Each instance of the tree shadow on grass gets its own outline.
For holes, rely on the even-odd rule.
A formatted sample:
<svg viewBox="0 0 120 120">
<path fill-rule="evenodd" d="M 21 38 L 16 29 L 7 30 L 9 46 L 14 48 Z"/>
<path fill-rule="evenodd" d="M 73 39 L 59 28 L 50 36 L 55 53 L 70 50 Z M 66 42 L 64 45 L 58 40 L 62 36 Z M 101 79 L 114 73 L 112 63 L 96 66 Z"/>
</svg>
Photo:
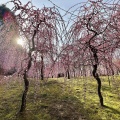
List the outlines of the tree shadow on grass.
<svg viewBox="0 0 120 120">
<path fill-rule="evenodd" d="M 44 101 L 40 100 L 49 106 L 48 107 L 47 110 L 49 115 L 51 116 L 53 120 L 86 120 L 87 116 L 84 115 L 87 115 L 83 113 L 85 113 L 85 111 L 82 104 L 77 97 L 73 95 L 73 93 L 68 90 L 68 86 L 65 86 L 65 84 L 57 82 L 58 81 L 50 81 L 45 84 L 48 88 L 49 85 L 49 88 L 55 88 L 53 89 L 55 90 L 51 89 L 50 90 L 49 94 L 45 96 L 42 96 L 43 100 Z M 43 97 L 47 98 L 45 100 Z M 57 93 L 56 91 L 57 89 Z M 55 86 L 57 87 L 54 87 Z"/>
<path fill-rule="evenodd" d="M 50 118 L 49 120 L 86 120 L 84 115 L 83 114 L 83 107 L 81 102 L 80 104 L 80 102 L 71 92 L 70 94 L 68 90 L 67 92 L 66 86 L 62 83 L 60 83 L 56 81 L 50 81 L 46 82 L 43 86 L 46 88 L 43 88 L 43 92 L 38 94 L 36 101 L 36 103 L 40 104 L 38 105 L 40 106 L 36 106 L 37 109 L 33 110 L 37 112 L 33 113 L 36 114 L 38 117 L 38 115 L 40 111 L 45 114 L 46 114 L 51 117 Z M 42 102 L 39 102 L 40 101 Z"/>
<path fill-rule="evenodd" d="M 52 119 L 61 120 L 80 120 L 78 119 L 82 120 L 86 120 L 85 117 L 84 115 L 83 117 L 83 113 L 82 115 L 79 109 L 79 106 L 77 106 L 78 102 L 77 104 L 78 101 L 74 101 L 72 100 L 73 98 L 70 100 L 70 98 L 66 96 L 67 97 L 60 100 L 57 100 L 52 104 L 49 106 L 49 114 L 54 118 Z"/>
<path fill-rule="evenodd" d="M 120 115 L 120 111 L 119 111 L 114 108 L 110 107 L 106 105 L 105 105 L 102 107 L 112 110 L 112 112 Z"/>
</svg>

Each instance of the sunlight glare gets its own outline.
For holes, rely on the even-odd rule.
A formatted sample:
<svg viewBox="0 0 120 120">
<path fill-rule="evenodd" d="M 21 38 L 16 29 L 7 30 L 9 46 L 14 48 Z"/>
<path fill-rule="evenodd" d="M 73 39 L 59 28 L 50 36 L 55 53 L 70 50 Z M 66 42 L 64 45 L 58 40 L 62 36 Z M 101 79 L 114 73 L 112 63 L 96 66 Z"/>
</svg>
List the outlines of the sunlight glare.
<svg viewBox="0 0 120 120">
<path fill-rule="evenodd" d="M 22 39 L 18 39 L 17 41 L 17 45 L 18 44 L 23 46 L 24 45 L 24 41 Z"/>
</svg>

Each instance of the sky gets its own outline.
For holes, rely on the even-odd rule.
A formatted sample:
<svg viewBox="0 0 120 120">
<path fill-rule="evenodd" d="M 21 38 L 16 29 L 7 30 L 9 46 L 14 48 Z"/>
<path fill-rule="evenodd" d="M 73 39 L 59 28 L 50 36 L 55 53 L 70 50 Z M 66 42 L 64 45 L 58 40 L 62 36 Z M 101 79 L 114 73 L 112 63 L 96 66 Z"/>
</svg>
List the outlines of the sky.
<svg viewBox="0 0 120 120">
<path fill-rule="evenodd" d="M 85 2 L 88 0 L 51 0 L 53 3 L 65 10 L 67 10 L 72 6 L 78 3 Z M 23 4 L 27 3 L 28 1 L 32 1 L 33 5 L 37 7 L 38 8 L 43 8 L 44 6 L 47 7 L 51 7 L 54 5 L 48 0 L 20 0 L 22 3 Z M 0 4 L 3 4 L 11 0 L 0 0 Z M 11 8 L 13 5 L 14 4 L 7 4 L 7 7 Z M 64 11 L 63 10 L 59 11 L 62 12 L 64 15 Z"/>
</svg>

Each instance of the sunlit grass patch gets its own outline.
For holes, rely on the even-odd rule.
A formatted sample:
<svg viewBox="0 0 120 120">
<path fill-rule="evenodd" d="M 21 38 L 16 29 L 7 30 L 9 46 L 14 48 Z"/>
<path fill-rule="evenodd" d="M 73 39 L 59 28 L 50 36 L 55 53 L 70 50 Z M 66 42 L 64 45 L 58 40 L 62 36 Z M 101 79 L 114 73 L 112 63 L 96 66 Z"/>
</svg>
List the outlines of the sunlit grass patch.
<svg viewBox="0 0 120 120">
<path fill-rule="evenodd" d="M 73 79 L 72 82 L 72 89 L 73 93 L 72 94 L 76 96 L 79 100 L 79 101 L 83 103 L 84 108 L 86 112 L 86 116 L 88 115 L 87 119 L 88 118 L 90 120 L 119 120 L 120 116 L 120 111 L 119 92 L 120 92 L 118 88 L 117 90 L 115 86 L 116 86 L 120 85 L 119 82 L 120 81 L 119 77 L 112 79 L 112 77 L 109 77 L 110 81 L 110 87 L 109 84 L 108 77 L 103 76 L 101 77 L 102 83 L 102 92 L 104 100 L 106 107 L 101 107 L 99 103 L 99 99 L 97 93 L 97 82 L 93 77 L 92 79 L 88 77 L 87 78 L 77 79 Z M 68 82 L 68 86 L 70 84 L 69 80 Z M 81 83 L 78 83 L 79 82 Z"/>
</svg>

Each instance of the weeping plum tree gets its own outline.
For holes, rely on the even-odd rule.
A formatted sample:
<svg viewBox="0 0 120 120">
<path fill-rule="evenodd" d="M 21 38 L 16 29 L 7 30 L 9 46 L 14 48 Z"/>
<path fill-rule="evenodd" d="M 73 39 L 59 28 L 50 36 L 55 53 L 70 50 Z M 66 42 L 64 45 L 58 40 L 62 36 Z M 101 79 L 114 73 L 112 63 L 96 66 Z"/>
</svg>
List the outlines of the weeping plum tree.
<svg viewBox="0 0 120 120">
<path fill-rule="evenodd" d="M 112 6 L 102 1 L 88 1 L 87 3 L 80 7 L 79 15 L 77 17 L 75 22 L 72 26 L 70 31 L 71 31 L 72 38 L 74 42 L 75 45 L 78 46 L 78 50 L 80 50 L 80 54 L 76 55 L 78 54 L 73 55 L 77 57 L 81 56 L 82 62 L 83 60 L 86 65 L 91 65 L 93 68 L 92 73 L 98 84 L 98 94 L 100 101 L 101 106 L 104 106 L 103 97 L 102 98 L 101 87 L 101 80 L 98 73 L 98 68 L 99 64 L 103 64 L 106 62 L 112 61 L 112 57 L 110 57 L 110 54 L 112 54 L 116 47 L 114 46 L 118 44 L 115 44 L 120 40 L 115 40 L 115 35 L 111 41 L 111 38 L 107 37 L 110 35 L 111 36 L 114 30 L 114 32 L 116 31 L 115 28 L 111 30 L 111 24 L 113 24 L 112 18 L 113 20 L 113 14 L 115 11 L 116 6 Z"/>
<path fill-rule="evenodd" d="M 63 21 L 61 16 L 60 14 L 55 7 L 51 8 L 47 8 L 45 7 L 40 10 L 41 9 L 34 9 L 31 2 L 29 2 L 25 5 L 21 5 L 23 4 L 18 0 L 15 0 L 11 2 L 13 2 L 15 7 L 13 11 L 16 12 L 17 12 L 17 10 L 21 11 L 16 15 L 16 19 L 19 27 L 20 33 L 19 33 L 22 39 L 24 40 L 25 44 L 23 47 L 26 51 L 26 58 L 22 60 L 22 68 L 19 73 L 23 75 L 24 83 L 24 90 L 22 98 L 22 102 L 20 112 L 21 112 L 25 111 L 26 105 L 26 98 L 29 86 L 29 82 L 28 78 L 30 69 L 34 62 L 35 63 L 41 63 L 41 70 L 40 68 L 41 78 L 43 81 L 44 77 L 44 64 L 46 63 L 43 61 L 49 59 L 47 58 L 54 60 L 52 59 L 56 58 L 56 44 L 59 38 L 58 35 L 58 30 L 62 25 L 60 25 Z M 40 60 L 41 60 L 41 62 L 37 62 Z M 57 23 L 58 25 L 59 23 L 59 28 L 58 27 Z M 37 67 L 36 68 L 37 70 Z"/>
<path fill-rule="evenodd" d="M 14 1 L 15 7 L 15 11 L 20 10 L 22 11 L 16 16 L 18 24 L 19 24 L 20 34 L 23 34 L 24 39 L 29 40 L 25 42 L 28 42 L 28 47 L 26 48 L 27 54 L 27 61 L 25 61 L 26 65 L 26 66 L 23 70 L 23 76 L 25 89 L 24 90 L 22 98 L 22 102 L 21 106 L 20 111 L 21 112 L 25 111 L 26 105 L 26 98 L 29 86 L 28 73 L 32 65 L 32 59 L 33 61 L 32 55 L 34 51 L 35 53 L 36 48 L 35 43 L 36 34 L 38 33 L 40 25 L 43 22 L 45 22 L 45 19 L 43 15 L 42 18 L 39 10 L 34 10 L 32 6 L 30 6 L 30 2 L 29 2 L 23 7 L 20 1 Z M 25 16 L 26 14 L 27 18 L 22 16 Z"/>
</svg>

